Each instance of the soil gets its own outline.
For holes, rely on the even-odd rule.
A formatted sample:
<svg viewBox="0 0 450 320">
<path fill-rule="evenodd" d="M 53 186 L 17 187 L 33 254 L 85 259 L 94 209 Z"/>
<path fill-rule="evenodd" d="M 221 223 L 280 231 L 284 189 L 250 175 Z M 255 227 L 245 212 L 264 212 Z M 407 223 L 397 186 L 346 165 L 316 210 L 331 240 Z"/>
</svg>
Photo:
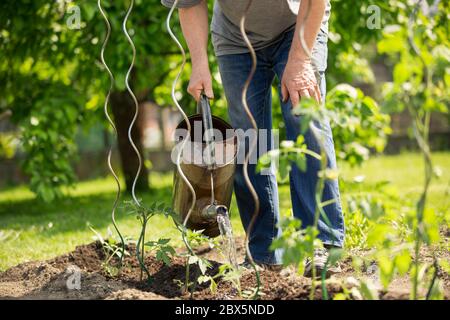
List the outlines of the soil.
<svg viewBox="0 0 450 320">
<path fill-rule="evenodd" d="M 76 247 L 74 251 L 47 261 L 23 263 L 11 268 L 0 274 L 0 298 L 5 299 L 150 299 L 154 300 L 163 299 L 242 299 L 233 285 L 225 281 L 219 281 L 217 291 L 213 294 L 207 284 L 198 285 L 193 295 L 183 293 L 176 280 L 184 280 L 185 275 L 184 258 L 175 256 L 170 267 L 156 260 L 152 255 L 147 257 L 145 262 L 154 280 L 150 283 L 140 280 L 141 272 L 132 247 L 127 248 L 131 253 L 124 261 L 124 266 L 118 275 L 112 277 L 102 265 L 106 257 L 101 245 L 98 241 L 89 244 Z M 260 274 L 262 284 L 261 299 L 308 299 L 311 286 L 310 279 L 296 275 L 293 270 L 287 269 L 280 273 L 264 270 Z M 342 262 L 343 272 L 339 277 L 333 277 L 327 281 L 327 289 L 330 296 L 343 291 L 343 286 L 351 290 L 357 283 L 349 260 Z M 407 278 L 396 278 L 387 291 L 379 290 L 380 298 L 385 299 L 407 299 L 409 295 L 409 283 Z M 197 253 L 210 260 L 213 266 L 209 273 L 215 275 L 220 264 L 220 258 L 215 251 L 208 248 L 203 248 Z M 241 278 L 242 292 L 251 291 L 256 285 L 255 273 L 251 271 L 245 271 Z M 446 298 L 450 297 L 450 281 L 448 277 L 443 279 Z M 238 256 L 243 257 L 243 239 L 238 239 L 237 244 Z M 377 282 L 372 270 L 368 269 L 364 276 Z M 320 284 L 315 293 L 315 298 L 319 300 L 322 296 Z M 199 274 L 199 270 L 192 267 L 191 280 Z M 75 273 L 81 275 L 80 282 L 76 281 Z"/>
</svg>

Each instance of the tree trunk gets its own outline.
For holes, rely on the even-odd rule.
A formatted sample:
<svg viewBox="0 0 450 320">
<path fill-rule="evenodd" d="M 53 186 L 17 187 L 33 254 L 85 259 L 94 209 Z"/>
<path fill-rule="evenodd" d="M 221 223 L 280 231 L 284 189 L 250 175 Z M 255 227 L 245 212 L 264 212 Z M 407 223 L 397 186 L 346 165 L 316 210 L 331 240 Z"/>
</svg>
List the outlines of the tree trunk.
<svg viewBox="0 0 450 320">
<path fill-rule="evenodd" d="M 127 191 L 131 192 L 134 179 L 138 169 L 139 162 L 136 154 L 128 139 L 128 132 L 129 126 L 134 116 L 135 110 L 135 106 L 133 101 L 128 92 L 124 91 L 122 92 L 113 92 L 111 96 L 111 108 L 118 134 L 118 148 L 122 166 L 122 170 L 124 177 Z M 143 131 L 143 121 L 140 121 L 143 117 L 144 108 L 139 107 L 139 116 L 133 127 L 131 134 L 132 138 L 142 157 L 142 168 L 136 184 L 136 190 L 144 191 L 149 189 L 148 171 L 144 164 L 145 158 L 143 152 L 143 145 L 142 141 Z"/>
</svg>

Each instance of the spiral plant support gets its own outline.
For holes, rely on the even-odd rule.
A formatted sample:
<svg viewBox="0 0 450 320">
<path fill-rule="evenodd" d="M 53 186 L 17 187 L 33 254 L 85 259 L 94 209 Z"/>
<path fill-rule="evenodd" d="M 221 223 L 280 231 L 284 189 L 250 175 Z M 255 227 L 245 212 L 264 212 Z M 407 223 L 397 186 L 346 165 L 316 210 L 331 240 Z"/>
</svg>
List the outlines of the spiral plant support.
<svg viewBox="0 0 450 320">
<path fill-rule="evenodd" d="M 250 236 L 260 211 L 260 203 L 258 195 L 248 175 L 248 168 L 249 160 L 255 150 L 257 143 L 257 139 L 250 139 L 249 148 L 248 152 L 244 160 L 243 171 L 245 182 L 252 196 L 254 203 L 254 208 L 251 219 L 246 231 L 245 246 L 247 258 L 255 272 L 257 283 L 256 291 L 254 293 L 253 298 L 255 299 L 259 296 L 259 292 L 261 284 L 259 272 L 252 256 L 249 246 Z M 259 130 L 255 119 L 252 114 L 247 101 L 247 93 L 252 79 L 255 73 L 257 65 L 257 60 L 256 53 L 246 33 L 245 28 L 246 17 L 252 4 L 253 0 L 249 0 L 240 21 L 240 31 L 245 42 L 249 50 L 252 60 L 252 64 L 250 72 L 244 84 L 242 92 L 242 104 L 255 132 Z"/>
<path fill-rule="evenodd" d="M 178 4 L 179 0 L 175 0 L 168 14 L 166 21 L 166 27 L 169 34 L 178 47 L 182 55 L 182 63 L 178 72 L 172 84 L 171 91 L 171 96 L 174 103 L 178 110 L 181 114 L 186 124 L 187 130 L 187 135 L 180 144 L 176 158 L 176 165 L 178 173 L 184 182 L 188 187 L 191 193 L 192 197 L 192 202 L 187 214 L 184 219 L 182 223 L 183 228 L 182 233 L 183 241 L 186 247 L 190 254 L 194 254 L 193 251 L 186 238 L 186 229 L 187 223 L 193 211 L 196 201 L 196 193 L 192 185 L 187 178 L 182 169 L 181 164 L 181 159 L 184 148 L 186 144 L 190 139 L 191 133 L 192 128 L 188 117 L 180 105 L 176 97 L 176 87 L 179 80 L 184 69 L 186 62 L 186 55 L 185 51 L 183 47 L 176 36 L 173 32 L 170 25 L 170 21 L 174 11 Z"/>
<path fill-rule="evenodd" d="M 122 30 L 128 42 L 132 49 L 132 60 L 125 77 L 125 85 L 128 92 L 134 103 L 135 108 L 135 112 L 128 129 L 128 139 L 135 153 L 138 160 L 138 167 L 132 185 L 132 191 L 131 189 L 132 198 L 137 207 L 140 211 L 143 225 L 141 233 L 136 245 L 136 255 L 141 267 L 141 271 L 143 270 L 149 279 L 151 278 L 150 273 L 145 265 L 143 251 L 144 253 L 145 226 L 147 222 L 146 211 L 140 200 L 136 197 L 136 193 L 135 191 L 137 182 L 139 178 L 142 168 L 142 163 L 143 163 L 141 155 L 132 137 L 132 130 L 138 117 L 139 111 L 139 107 L 137 99 L 129 84 L 130 75 L 134 67 L 136 56 L 136 48 L 133 41 L 130 36 L 127 29 L 127 23 L 134 6 L 134 0 L 131 0 L 122 24 Z M 139 251 L 142 250 L 142 253 Z"/>
<path fill-rule="evenodd" d="M 98 0 L 97 4 L 100 12 L 104 20 L 107 29 L 106 34 L 101 50 L 101 61 L 103 65 L 109 76 L 110 81 L 110 85 L 105 99 L 104 106 L 104 113 L 110 125 L 113 130 L 116 137 L 117 137 L 117 130 L 115 125 L 109 113 L 108 108 L 109 101 L 110 97 L 114 84 L 114 77 L 110 69 L 105 60 L 104 56 L 104 52 L 110 37 L 111 33 L 111 25 L 107 16 L 103 9 L 101 4 L 101 0 Z M 116 196 L 113 205 L 111 215 L 112 222 L 115 229 L 119 236 L 121 248 L 120 261 L 121 265 L 124 256 L 125 248 L 125 244 L 124 239 L 118 227 L 115 219 L 115 215 L 120 197 L 121 193 L 121 185 L 118 176 L 113 167 L 111 162 L 112 154 L 112 144 L 108 151 L 107 160 L 108 168 L 114 179 L 116 184 Z"/>
</svg>

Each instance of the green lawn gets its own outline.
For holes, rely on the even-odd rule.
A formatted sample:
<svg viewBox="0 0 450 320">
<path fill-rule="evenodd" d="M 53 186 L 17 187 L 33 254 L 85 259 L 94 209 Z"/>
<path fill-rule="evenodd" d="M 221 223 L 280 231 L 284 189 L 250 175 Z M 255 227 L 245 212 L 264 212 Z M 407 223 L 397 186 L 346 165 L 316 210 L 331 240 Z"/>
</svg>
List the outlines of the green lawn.
<svg viewBox="0 0 450 320">
<path fill-rule="evenodd" d="M 105 236 L 111 227 L 110 212 L 115 193 L 113 180 L 109 178 L 78 183 L 75 189 L 66 191 L 67 197 L 51 204 L 46 204 L 35 200 L 33 194 L 24 187 L 11 188 L 0 192 L 0 271 L 22 262 L 50 258 L 74 249 L 76 245 L 87 243 L 93 240 L 94 233 L 88 228 L 88 224 Z M 416 154 L 408 153 L 396 156 L 382 156 L 373 158 L 360 168 L 341 167 L 341 175 L 344 180 L 351 180 L 356 176 L 365 175 L 363 186 L 369 186 L 380 181 L 389 181 L 404 197 L 417 198 L 421 188 L 423 166 L 421 157 Z M 440 179 L 434 181 L 430 191 L 430 203 L 443 211 L 449 208 L 450 152 L 436 153 L 433 158 L 436 166 L 441 167 L 442 175 Z M 139 195 L 145 204 L 160 200 L 170 205 L 172 176 L 156 174 L 151 175 L 152 190 L 146 194 Z M 148 228 L 147 239 L 156 239 L 163 236 L 173 238 L 176 243 L 180 243 L 180 238 L 170 220 L 158 216 L 153 218 Z M 117 220 L 124 234 L 136 238 L 139 230 L 138 222 L 135 217 L 127 214 L 122 204 L 117 216 Z M 285 185 L 280 188 L 280 199 L 283 212 L 287 212 L 289 207 L 289 188 Z M 236 234 L 244 234 L 234 204 L 231 209 L 233 217 L 232 221 Z"/>
</svg>

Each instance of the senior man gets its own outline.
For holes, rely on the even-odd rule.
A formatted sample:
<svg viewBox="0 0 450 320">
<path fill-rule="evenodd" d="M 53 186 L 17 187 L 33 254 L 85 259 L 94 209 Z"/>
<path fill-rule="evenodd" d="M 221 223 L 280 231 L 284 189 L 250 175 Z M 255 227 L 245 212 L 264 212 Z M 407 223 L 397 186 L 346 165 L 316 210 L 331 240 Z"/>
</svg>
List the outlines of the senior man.
<svg viewBox="0 0 450 320">
<path fill-rule="evenodd" d="M 257 68 L 248 90 L 248 104 L 259 129 L 266 129 L 266 150 L 273 149 L 271 88 L 275 77 L 279 80 L 278 90 L 288 140 L 295 141 L 300 133 L 300 117 L 292 113 L 293 106 L 297 106 L 303 97 L 311 97 L 317 100 L 325 99 L 326 91 L 325 72 L 327 65 L 327 44 L 328 22 L 331 7 L 328 0 L 253 0 L 246 17 L 246 32 L 256 52 Z M 241 34 L 239 24 L 249 0 L 215 0 L 211 27 L 212 41 L 227 101 L 230 120 L 234 128 L 246 130 L 252 127 L 241 101 L 243 87 L 252 66 L 252 58 Z M 255 173 L 255 164 L 249 164 L 250 179 L 260 199 L 260 211 L 249 240 L 250 251 L 256 263 L 262 267 L 277 269 L 281 265 L 282 250 L 270 250 L 271 242 L 282 233 L 279 227 L 279 196 L 275 173 L 267 174 Z M 212 81 L 207 52 L 209 33 L 207 0 L 180 0 L 178 4 L 181 27 L 191 54 L 192 70 L 188 91 L 197 101 L 202 91 L 213 99 Z M 328 219 L 320 217 L 318 225 L 319 237 L 326 247 L 315 251 L 315 266 L 319 274 L 324 269 L 329 247 L 342 247 L 344 240 L 344 223 L 337 180 L 326 180 L 323 193 L 323 201 L 329 201 L 324 210 Z M 316 206 L 315 193 L 321 161 L 308 156 L 306 173 L 301 171 L 294 163 L 290 176 L 290 186 L 293 215 L 302 221 L 303 228 L 313 224 Z M 247 229 L 254 207 L 253 199 L 245 182 L 242 169 L 242 164 L 238 164 L 235 177 L 234 190 L 243 226 Z M 336 161 L 332 133 L 328 123 L 314 123 L 323 137 L 329 168 L 336 168 Z M 321 150 L 313 132 L 309 131 L 304 134 L 308 148 L 317 152 Z M 312 60 L 302 47 L 299 36 L 300 25 L 304 27 L 304 42 L 312 54 Z M 173 5 L 174 0 L 161 0 L 167 8 Z M 305 275 L 312 275 L 311 264 L 307 264 Z"/>
</svg>

